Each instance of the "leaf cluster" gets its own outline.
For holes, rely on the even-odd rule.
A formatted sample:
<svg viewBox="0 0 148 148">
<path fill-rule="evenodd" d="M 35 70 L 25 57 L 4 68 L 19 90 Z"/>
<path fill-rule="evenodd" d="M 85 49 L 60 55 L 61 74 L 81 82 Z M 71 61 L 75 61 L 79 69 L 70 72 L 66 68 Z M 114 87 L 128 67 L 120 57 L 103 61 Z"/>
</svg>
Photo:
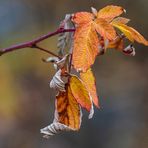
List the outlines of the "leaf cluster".
<svg viewBox="0 0 148 148">
<path fill-rule="evenodd" d="M 55 32 L 51 32 L 34 40 L 16 45 L 0 50 L 0 56 L 6 53 L 27 47 L 32 48 L 36 48 L 53 56 L 42 60 L 47 63 L 52 63 L 56 71 L 50 83 L 50 87 L 56 90 L 57 94 L 55 98 L 55 111 L 53 123 L 46 127 L 41 129 L 41 133 L 43 133 L 46 138 L 51 136 L 62 131 L 77 131 L 81 128 L 82 115 L 82 109 L 88 110 L 89 114 L 89 119 L 93 117 L 94 111 L 94 106 L 100 109 L 100 105 L 98 97 L 96 88 L 96 84 L 94 75 L 92 71 L 92 66 L 95 62 L 96 58 L 106 53 L 110 49 L 114 49 L 123 53 L 126 55 L 133 56 L 135 55 L 135 49 L 133 45 L 135 41 L 144 45 L 148 47 L 148 41 L 137 31 L 133 28 L 127 25 L 130 20 L 127 18 L 119 16 L 126 12 L 124 8 L 117 6 L 110 5 L 105 7 L 98 11 L 95 8 L 91 8 L 91 12 L 79 12 L 72 14 L 67 14 L 64 20 L 60 23 L 59 27 Z M 37 45 L 38 43 L 44 40 L 58 34 L 59 34 L 57 46 L 58 50 L 58 55 Z"/>
<path fill-rule="evenodd" d="M 82 108 L 86 109 L 89 113 L 89 118 L 92 118 L 94 112 L 93 107 L 93 103 L 98 109 L 100 106 L 96 90 L 95 79 L 91 67 L 94 63 L 96 57 L 102 55 L 109 49 L 115 49 L 127 55 L 134 56 L 135 54 L 135 49 L 133 46 L 134 40 L 147 46 L 148 46 L 148 41 L 138 32 L 133 28 L 127 25 L 130 20 L 124 17 L 120 17 L 120 15 L 126 12 L 124 8 L 117 6 L 110 5 L 98 11 L 94 8 L 91 8 L 92 12 L 79 12 L 70 15 L 66 15 L 65 19 L 61 22 L 60 27 L 63 27 L 65 29 L 75 28 L 75 33 L 69 32 L 60 34 L 58 41 L 59 56 L 62 56 L 61 59 L 53 57 L 49 58 L 45 61 L 54 63 L 57 72 L 53 78 L 50 83 L 50 87 L 56 89 L 58 92 L 55 101 L 55 115 L 53 123 L 45 128 L 41 129 L 41 133 L 45 134 L 45 137 L 49 137 L 61 131 L 69 131 L 71 130 L 76 131 L 80 129 L 82 117 Z M 77 75 L 72 74 L 77 72 Z M 126 41 L 126 40 L 128 40 L 128 46 Z"/>
</svg>

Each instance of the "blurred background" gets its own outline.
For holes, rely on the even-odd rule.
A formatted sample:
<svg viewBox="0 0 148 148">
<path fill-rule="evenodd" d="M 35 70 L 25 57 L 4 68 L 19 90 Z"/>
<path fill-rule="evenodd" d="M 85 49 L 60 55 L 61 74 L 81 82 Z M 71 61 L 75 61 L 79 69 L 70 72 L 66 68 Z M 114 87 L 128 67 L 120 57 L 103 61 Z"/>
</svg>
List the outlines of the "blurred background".
<svg viewBox="0 0 148 148">
<path fill-rule="evenodd" d="M 46 58 L 48 55 L 34 49 L 23 49 L 0 57 L 0 148 L 77 148 L 148 148 L 148 63 L 148 48 L 138 44 L 135 44 L 136 52 L 136 57 L 128 57 L 119 52 L 110 49 L 105 55 L 98 58 L 97 59 L 93 68 L 96 77 L 97 85 L 97 90 L 100 98 L 101 106 L 100 110 L 95 109 L 95 114 L 93 119 L 89 120 L 87 118 L 87 113 L 84 114 L 81 130 L 77 132 L 62 133 L 53 137 L 49 140 L 43 139 L 39 130 L 52 122 L 53 118 L 54 108 L 55 92 L 49 88 L 49 82 L 55 72 L 52 65 L 43 63 L 40 58 Z M 8 46 L 33 39 L 50 31 L 54 31 L 58 27 L 59 23 L 64 17 L 66 13 L 71 13 L 79 11 L 90 11 L 90 7 L 92 6 L 98 9 L 110 4 L 119 5 L 123 6 L 127 11 L 126 16 L 132 20 L 129 24 L 134 27 L 148 39 L 148 0 L 139 0 L 135 1 L 131 0 L 61 0 L 42 0 L 0 0 L 0 48 L 8 47 Z M 48 49 L 53 50 L 56 54 L 56 41 L 57 37 L 53 37 L 39 44 Z"/>
</svg>

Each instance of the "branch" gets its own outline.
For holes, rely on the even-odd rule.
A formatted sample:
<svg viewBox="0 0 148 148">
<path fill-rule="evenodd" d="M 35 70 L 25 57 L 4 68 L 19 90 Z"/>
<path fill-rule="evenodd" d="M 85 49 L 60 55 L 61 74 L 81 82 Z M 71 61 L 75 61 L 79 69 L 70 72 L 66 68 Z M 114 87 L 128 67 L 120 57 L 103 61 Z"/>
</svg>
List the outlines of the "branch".
<svg viewBox="0 0 148 148">
<path fill-rule="evenodd" d="M 27 47 L 32 48 L 36 48 L 36 44 L 48 38 L 61 33 L 68 32 L 73 32 L 76 30 L 74 29 L 69 29 L 59 28 L 54 32 L 50 32 L 47 34 L 37 38 L 38 39 L 35 39 L 31 41 L 26 42 L 16 45 L 10 46 L 12 47 L 5 48 L 0 50 L 0 55 L 6 54 L 6 53 L 14 51 L 20 49 L 25 48 L 29 48 Z M 39 49 L 41 50 L 47 53 L 47 52 L 51 54 L 51 52 L 46 50 L 46 51 L 43 49 Z"/>
<path fill-rule="evenodd" d="M 52 52 L 41 47 L 37 45 L 33 45 L 35 46 L 31 48 L 36 48 L 42 51 L 52 55 L 59 58 L 59 59 L 63 58 L 59 56 Z"/>
</svg>

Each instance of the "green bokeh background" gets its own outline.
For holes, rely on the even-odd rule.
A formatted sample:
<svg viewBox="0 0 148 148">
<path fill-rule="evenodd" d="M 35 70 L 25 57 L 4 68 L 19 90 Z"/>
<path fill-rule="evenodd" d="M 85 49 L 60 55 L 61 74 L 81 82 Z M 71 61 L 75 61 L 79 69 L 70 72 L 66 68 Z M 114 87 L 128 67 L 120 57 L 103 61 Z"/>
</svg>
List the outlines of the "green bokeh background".
<svg viewBox="0 0 148 148">
<path fill-rule="evenodd" d="M 148 148 L 148 61 L 148 48 L 138 44 L 135 44 L 136 52 L 136 57 L 128 57 L 119 52 L 112 50 L 107 51 L 105 55 L 98 58 L 97 59 L 93 68 L 96 77 L 97 89 L 100 98 L 101 106 L 100 110 L 95 110 L 95 114 L 92 120 L 87 119 L 87 113 L 84 114 L 81 130 L 77 133 L 72 132 L 68 133 L 63 133 L 55 136 L 48 140 L 42 138 L 42 136 L 39 132 L 39 129 L 51 123 L 53 119 L 55 94 L 56 92 L 49 88 L 49 82 L 55 72 L 52 65 L 43 63 L 40 59 L 49 55 L 34 49 L 23 49 L 0 57 L 0 148 L 85 148 Z M 91 6 L 95 7 L 98 9 L 110 4 L 119 5 L 123 6 L 127 11 L 126 16 L 132 20 L 129 24 L 138 30 L 148 39 L 148 0 L 139 0 L 135 1 L 131 0 L 53 0 L 0 0 L 0 49 L 14 44 L 30 40 L 35 38 L 50 31 L 54 31 L 58 27 L 59 23 L 64 17 L 66 13 L 73 13 L 79 11 L 90 11 Z M 39 44 L 57 53 L 56 42 L 57 37 L 53 37 Z"/>
</svg>

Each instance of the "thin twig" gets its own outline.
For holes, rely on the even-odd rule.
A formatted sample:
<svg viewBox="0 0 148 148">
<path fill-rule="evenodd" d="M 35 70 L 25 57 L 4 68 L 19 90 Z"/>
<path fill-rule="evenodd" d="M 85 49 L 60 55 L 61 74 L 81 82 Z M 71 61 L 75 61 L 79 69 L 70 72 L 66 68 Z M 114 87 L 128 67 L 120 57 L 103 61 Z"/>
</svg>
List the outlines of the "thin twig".
<svg viewBox="0 0 148 148">
<path fill-rule="evenodd" d="M 49 54 L 59 58 L 60 60 L 61 58 L 61 57 L 52 52 L 41 47 L 37 45 L 35 45 L 31 48 L 36 48 L 44 52 L 49 53 Z"/>
<path fill-rule="evenodd" d="M 60 33 L 69 32 L 73 32 L 76 30 L 74 29 L 68 29 L 61 28 L 57 29 L 57 30 L 53 32 L 49 32 L 49 33 L 40 37 L 38 37 L 38 38 L 28 42 L 23 43 L 16 45 L 10 46 L 12 47 L 5 48 L 0 50 L 0 55 L 7 54 L 5 53 L 11 52 L 16 50 L 25 48 L 29 47 L 32 48 L 38 43 L 48 38 L 58 34 Z M 48 51 L 42 50 L 43 51 L 47 52 Z"/>
<path fill-rule="evenodd" d="M 71 53 L 69 59 L 69 63 L 68 72 L 70 73 L 71 72 L 72 64 L 72 55 Z"/>
</svg>

